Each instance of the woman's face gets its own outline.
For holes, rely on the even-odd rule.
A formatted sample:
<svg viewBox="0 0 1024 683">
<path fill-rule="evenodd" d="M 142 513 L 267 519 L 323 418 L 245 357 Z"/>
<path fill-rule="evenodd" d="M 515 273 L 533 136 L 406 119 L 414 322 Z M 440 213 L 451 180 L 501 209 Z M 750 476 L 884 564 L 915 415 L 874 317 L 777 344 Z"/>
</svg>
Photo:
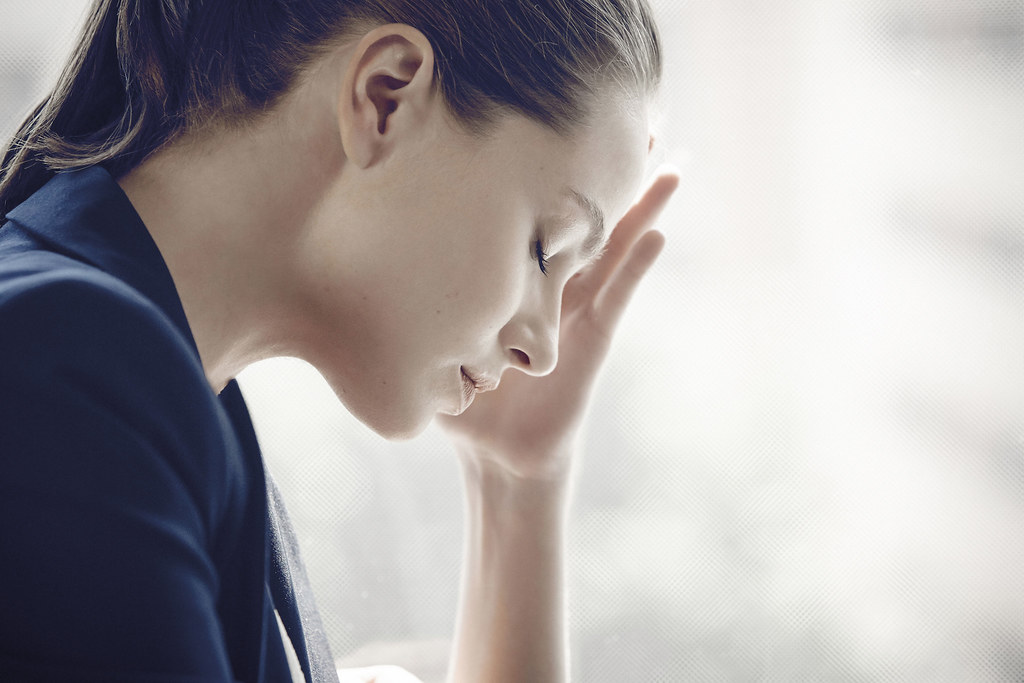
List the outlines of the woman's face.
<svg viewBox="0 0 1024 683">
<path fill-rule="evenodd" d="M 600 246 L 634 199 L 645 172 L 649 141 L 646 111 L 632 112 L 611 103 L 570 140 L 519 116 L 505 120 L 488 139 L 475 139 L 457 131 L 444 116 L 433 117 L 420 135 L 396 145 L 385 160 L 365 168 L 346 166 L 322 204 L 305 245 L 307 303 L 315 322 L 301 353 L 320 370 L 348 409 L 368 426 L 387 438 L 408 438 L 422 431 L 436 413 L 456 414 L 466 407 L 464 372 L 484 385 L 496 382 L 508 367 L 536 375 L 551 372 L 557 360 L 558 330 L 562 290 L 567 280 L 585 264 L 588 247 Z M 544 273 L 538 254 L 545 253 Z"/>
</svg>

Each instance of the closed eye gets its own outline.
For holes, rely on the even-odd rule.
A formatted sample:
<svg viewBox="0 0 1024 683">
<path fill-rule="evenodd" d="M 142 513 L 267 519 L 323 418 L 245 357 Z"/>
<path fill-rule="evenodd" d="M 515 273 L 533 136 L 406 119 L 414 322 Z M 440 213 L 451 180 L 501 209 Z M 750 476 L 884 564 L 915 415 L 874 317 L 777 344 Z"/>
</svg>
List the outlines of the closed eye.
<svg viewBox="0 0 1024 683">
<path fill-rule="evenodd" d="M 545 276 L 547 275 L 548 261 L 546 252 L 544 250 L 543 244 L 541 240 L 537 239 L 534 244 L 534 254 L 539 266 L 540 270 Z"/>
</svg>

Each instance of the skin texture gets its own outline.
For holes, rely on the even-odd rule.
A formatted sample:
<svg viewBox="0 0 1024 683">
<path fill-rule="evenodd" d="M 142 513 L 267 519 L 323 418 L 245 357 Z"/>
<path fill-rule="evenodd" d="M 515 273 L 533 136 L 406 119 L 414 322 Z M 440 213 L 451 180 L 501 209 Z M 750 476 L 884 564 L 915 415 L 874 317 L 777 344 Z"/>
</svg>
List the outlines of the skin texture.
<svg viewBox="0 0 1024 683">
<path fill-rule="evenodd" d="M 463 465 L 467 504 L 467 531 L 461 600 L 450 681 L 566 680 L 562 534 L 574 445 L 594 381 L 623 308 L 665 241 L 650 226 L 678 183 L 674 176 L 663 176 L 630 208 L 645 171 L 650 144 L 645 105 L 608 95 L 586 125 L 567 140 L 521 117 L 507 117 L 484 139 L 470 137 L 454 125 L 433 86 L 433 51 L 419 30 L 388 24 L 325 54 L 271 112 L 245 127 L 212 127 L 185 135 L 118 180 L 151 232 L 174 278 L 212 388 L 217 391 L 249 362 L 277 355 L 302 356 L 320 370 L 350 412 L 387 439 L 418 435 L 439 412 Z M 589 230 L 588 217 L 563 191 L 569 186 L 591 197 L 614 231 L 602 259 L 588 266 L 582 254 Z M 478 398 L 462 415 L 462 368 L 500 388 Z M 392 668 L 359 674 L 382 683 L 417 679 Z M 547 254 L 544 274 L 537 255 L 537 240 Z"/>
</svg>

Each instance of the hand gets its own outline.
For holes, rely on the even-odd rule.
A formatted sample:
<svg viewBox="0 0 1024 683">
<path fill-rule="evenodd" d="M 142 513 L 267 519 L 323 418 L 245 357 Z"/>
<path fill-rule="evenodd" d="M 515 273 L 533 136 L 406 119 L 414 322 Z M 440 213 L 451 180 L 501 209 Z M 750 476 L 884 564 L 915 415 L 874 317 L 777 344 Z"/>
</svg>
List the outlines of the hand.
<svg viewBox="0 0 1024 683">
<path fill-rule="evenodd" d="M 564 475 L 570 463 L 573 443 L 585 414 L 593 384 L 607 354 L 614 331 L 638 283 L 656 259 L 664 244 L 664 235 L 650 228 L 680 182 L 677 175 L 667 174 L 657 178 L 638 203 L 630 209 L 615 228 L 602 257 L 589 268 L 578 273 L 568 281 L 563 292 L 559 334 L 558 366 L 549 375 L 538 377 L 519 372 L 505 373 L 497 390 L 477 396 L 473 404 L 461 416 L 438 416 L 439 423 L 457 445 L 461 455 L 487 460 L 522 478 L 549 478 Z"/>
</svg>

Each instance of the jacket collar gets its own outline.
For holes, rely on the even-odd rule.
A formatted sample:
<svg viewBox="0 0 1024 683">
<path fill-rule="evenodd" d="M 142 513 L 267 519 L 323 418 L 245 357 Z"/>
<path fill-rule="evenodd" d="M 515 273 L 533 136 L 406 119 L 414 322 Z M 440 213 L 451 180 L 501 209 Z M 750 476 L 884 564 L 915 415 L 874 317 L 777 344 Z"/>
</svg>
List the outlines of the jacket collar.
<svg viewBox="0 0 1024 683">
<path fill-rule="evenodd" d="M 128 198 L 106 169 L 94 166 L 85 169 L 59 173 L 21 204 L 8 212 L 7 219 L 17 224 L 57 252 L 91 265 L 127 283 L 156 304 L 173 323 L 198 357 L 198 350 L 170 272 L 157 246 Z"/>
</svg>

